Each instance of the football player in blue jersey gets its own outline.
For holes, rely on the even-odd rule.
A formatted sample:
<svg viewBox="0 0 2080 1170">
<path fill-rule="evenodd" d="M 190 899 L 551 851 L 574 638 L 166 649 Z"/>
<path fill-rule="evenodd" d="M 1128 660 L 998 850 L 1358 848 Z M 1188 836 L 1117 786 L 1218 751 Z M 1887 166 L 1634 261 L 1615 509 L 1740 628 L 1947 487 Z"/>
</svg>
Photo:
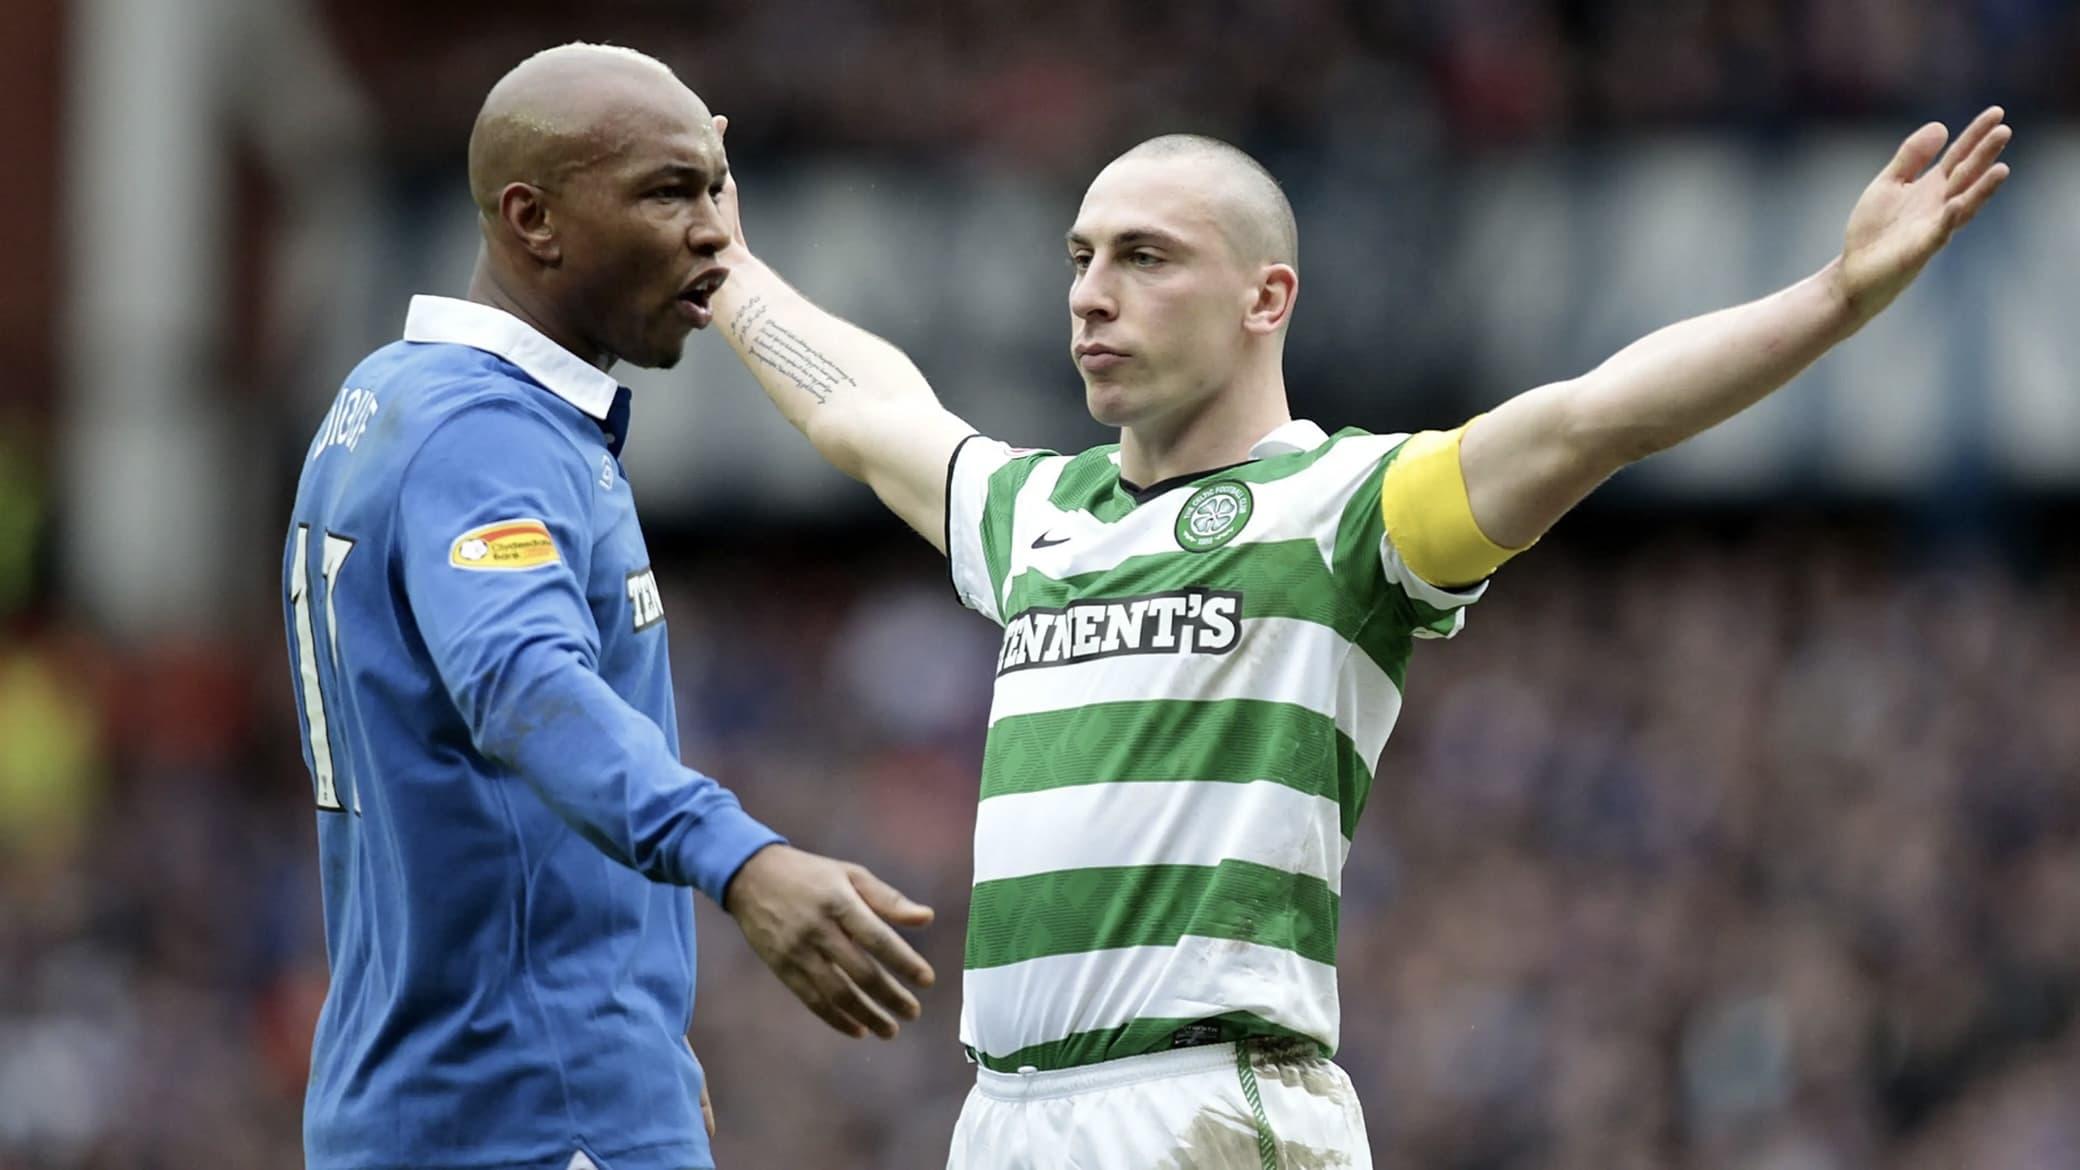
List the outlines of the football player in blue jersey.
<svg viewBox="0 0 2080 1170">
<path fill-rule="evenodd" d="M 925 925 L 932 915 L 859 867 L 794 849 L 743 810 L 729 790 L 679 762 L 663 607 L 619 455 L 629 429 L 629 393 L 606 372 L 617 362 L 669 367 L 728 273 L 716 260 L 732 232 L 718 205 L 727 163 L 707 107 L 662 64 L 628 50 L 574 44 L 530 57 L 492 88 L 470 138 L 469 174 L 485 244 L 466 299 L 415 297 L 403 333 L 349 373 L 302 466 L 283 564 L 291 669 L 317 808 L 331 982 L 315 1038 L 304 1130 L 310 1170 L 683 1170 L 711 1166 L 704 1077 L 685 1040 L 694 1002 L 693 885 L 732 914 L 756 953 L 822 1018 L 845 1034 L 895 1036 L 933 972 L 892 927 Z"/>
</svg>

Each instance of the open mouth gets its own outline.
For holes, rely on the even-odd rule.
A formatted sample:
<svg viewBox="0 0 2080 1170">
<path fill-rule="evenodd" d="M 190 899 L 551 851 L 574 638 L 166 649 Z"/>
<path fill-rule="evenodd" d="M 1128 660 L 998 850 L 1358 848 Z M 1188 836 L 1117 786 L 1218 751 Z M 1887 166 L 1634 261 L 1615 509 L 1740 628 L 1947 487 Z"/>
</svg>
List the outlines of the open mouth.
<svg viewBox="0 0 2080 1170">
<path fill-rule="evenodd" d="M 681 312 L 691 320 L 695 328 L 703 328 L 712 321 L 711 297 L 726 282 L 730 270 L 720 266 L 706 269 L 683 289 L 676 298 Z"/>
</svg>

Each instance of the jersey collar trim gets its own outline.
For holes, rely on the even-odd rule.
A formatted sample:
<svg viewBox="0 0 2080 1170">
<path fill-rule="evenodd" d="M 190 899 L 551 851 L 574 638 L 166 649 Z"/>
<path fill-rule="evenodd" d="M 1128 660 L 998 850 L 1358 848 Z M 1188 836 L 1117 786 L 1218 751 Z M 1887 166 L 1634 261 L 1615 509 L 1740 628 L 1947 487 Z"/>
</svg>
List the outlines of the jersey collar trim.
<svg viewBox="0 0 2080 1170">
<path fill-rule="evenodd" d="M 1250 449 L 1248 462 L 1280 455 L 1291 454 L 1312 450 L 1328 440 L 1328 435 L 1316 424 L 1306 419 L 1294 419 L 1275 428 Z M 1143 487 L 1121 477 L 1118 481 L 1120 488 L 1138 503 L 1145 503 L 1170 489 L 1244 465 L 1237 463 L 1221 467 L 1186 473 Z M 1107 456 L 1116 469 L 1119 461 L 1118 451 L 1114 451 Z"/>
<path fill-rule="evenodd" d="M 1246 465 L 1249 460 L 1220 467 L 1187 473 L 1162 480 L 1144 487 L 1120 477 L 1117 485 L 1139 504 L 1144 504 L 1178 487 Z"/>
<path fill-rule="evenodd" d="M 620 387 L 610 375 L 577 357 L 510 313 L 488 305 L 442 296 L 416 295 L 411 300 L 403 337 L 408 342 L 456 344 L 488 352 L 517 366 L 533 380 L 593 418 L 605 423 L 614 407 Z"/>
<path fill-rule="evenodd" d="M 1328 440 L 1328 436 L 1324 430 L 1312 421 L 1304 419 L 1293 419 L 1275 428 L 1252 447 L 1249 453 L 1252 460 L 1312 450 Z"/>
</svg>

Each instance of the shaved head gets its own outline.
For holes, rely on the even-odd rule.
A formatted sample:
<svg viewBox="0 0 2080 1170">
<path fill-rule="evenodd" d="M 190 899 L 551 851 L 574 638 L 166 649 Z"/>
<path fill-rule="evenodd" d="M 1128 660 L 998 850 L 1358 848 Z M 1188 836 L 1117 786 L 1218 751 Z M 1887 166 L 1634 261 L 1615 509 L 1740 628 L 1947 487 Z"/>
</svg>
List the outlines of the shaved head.
<svg viewBox="0 0 2080 1170">
<path fill-rule="evenodd" d="M 468 147 L 469 180 L 473 199 L 484 216 L 496 218 L 502 191 L 513 182 L 553 188 L 573 171 L 610 160 L 629 147 L 633 137 L 664 110 L 673 110 L 702 126 L 710 120 L 706 107 L 662 62 L 635 50 L 616 46 L 573 43 L 538 52 L 510 70 L 489 92 L 474 124 Z"/>
<path fill-rule="evenodd" d="M 1262 436 L 1284 413 L 1280 359 L 1298 288 L 1297 233 L 1291 208 L 1279 186 L 1256 160 L 1226 142 L 1180 133 L 1149 139 L 1110 162 L 1091 183 L 1065 240 L 1071 268 L 1072 355 L 1085 382 L 1087 406 L 1100 423 L 1123 427 L 1122 464 L 1144 472 L 1161 464 L 1146 457 L 1145 440 L 1160 448 L 1180 434 Z M 1227 455 L 1248 447 L 1216 442 Z"/>
<path fill-rule="evenodd" d="M 528 57 L 499 80 L 485 97 L 468 144 L 468 178 L 485 245 L 470 295 L 514 313 L 572 353 L 603 367 L 619 360 L 657 369 L 677 361 L 689 331 L 709 324 L 708 298 L 728 272 L 716 260 L 733 235 L 720 203 L 728 163 L 717 122 L 702 101 L 661 62 L 628 48 L 570 43 Z"/>
<path fill-rule="evenodd" d="M 1238 258 L 1246 263 L 1281 263 L 1297 268 L 1298 245 L 1296 220 L 1288 199 L 1271 173 L 1249 154 L 1225 141 L 1197 134 L 1169 134 L 1146 140 L 1121 155 L 1111 166 L 1132 161 L 1178 161 L 1204 168 L 1209 181 L 1205 188 L 1223 230 Z"/>
</svg>

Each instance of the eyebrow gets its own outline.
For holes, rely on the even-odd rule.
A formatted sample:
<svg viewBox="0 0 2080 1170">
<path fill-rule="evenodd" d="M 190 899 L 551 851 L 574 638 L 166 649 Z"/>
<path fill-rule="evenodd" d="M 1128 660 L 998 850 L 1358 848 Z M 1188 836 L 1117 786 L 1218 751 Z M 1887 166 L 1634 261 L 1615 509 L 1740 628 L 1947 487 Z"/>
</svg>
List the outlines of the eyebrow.
<svg viewBox="0 0 2080 1170">
<path fill-rule="evenodd" d="M 1175 250 L 1184 250 L 1184 243 L 1179 237 L 1159 229 L 1147 227 L 1132 227 L 1116 233 L 1111 240 L 1112 247 L 1121 248 L 1150 244 Z M 1090 240 L 1072 229 L 1065 237 L 1066 246 L 1073 248 L 1094 246 Z"/>
<path fill-rule="evenodd" d="M 640 182 L 646 184 L 669 180 L 689 182 L 704 187 L 719 184 L 727 177 L 728 169 L 726 164 L 717 172 L 711 175 L 703 166 L 681 163 L 667 163 L 645 171 Z"/>
</svg>

